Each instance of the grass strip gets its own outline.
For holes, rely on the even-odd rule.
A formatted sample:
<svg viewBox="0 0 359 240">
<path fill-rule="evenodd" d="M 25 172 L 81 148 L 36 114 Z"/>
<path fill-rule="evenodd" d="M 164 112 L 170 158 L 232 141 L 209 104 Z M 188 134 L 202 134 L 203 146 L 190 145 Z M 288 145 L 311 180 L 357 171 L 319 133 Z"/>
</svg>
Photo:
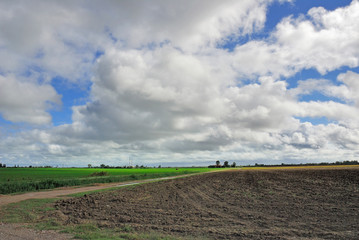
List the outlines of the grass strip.
<svg viewBox="0 0 359 240">
<path fill-rule="evenodd" d="M 31 199 L 16 203 L 12 203 L 4 206 L 0 209 L 0 217 L 2 223 L 33 223 L 38 221 L 40 217 L 48 211 L 54 210 L 51 204 L 60 199 Z"/>
</svg>

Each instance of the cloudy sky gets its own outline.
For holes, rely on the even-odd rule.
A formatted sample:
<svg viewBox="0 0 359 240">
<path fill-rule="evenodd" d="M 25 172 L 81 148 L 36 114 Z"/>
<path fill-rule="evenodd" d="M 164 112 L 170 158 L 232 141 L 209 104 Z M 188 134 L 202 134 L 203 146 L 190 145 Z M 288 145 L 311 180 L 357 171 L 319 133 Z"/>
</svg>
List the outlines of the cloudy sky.
<svg viewBox="0 0 359 240">
<path fill-rule="evenodd" d="M 127 165 L 129 156 L 135 164 L 151 166 L 162 164 L 162 166 L 206 165 L 217 160 L 235 161 L 239 164 L 327 162 L 359 159 L 359 0 L 353 0 L 195 0 L 169 1 L 165 0 L 139 1 L 5 1 L 0 1 L 0 162 L 10 165 L 86 166 L 92 164 Z"/>
</svg>

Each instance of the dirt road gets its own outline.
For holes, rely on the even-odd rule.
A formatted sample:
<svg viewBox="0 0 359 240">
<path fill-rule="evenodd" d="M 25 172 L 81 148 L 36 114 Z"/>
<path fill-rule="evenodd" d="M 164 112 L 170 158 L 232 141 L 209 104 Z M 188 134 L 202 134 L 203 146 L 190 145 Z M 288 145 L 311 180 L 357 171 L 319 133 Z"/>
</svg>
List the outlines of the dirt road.
<svg viewBox="0 0 359 240">
<path fill-rule="evenodd" d="M 54 198 L 63 197 L 70 194 L 74 194 L 78 193 L 98 190 L 116 187 L 121 187 L 149 182 L 165 180 L 185 177 L 200 174 L 212 173 L 210 172 L 206 172 L 204 173 L 198 173 L 167 177 L 151 179 L 138 180 L 134 181 L 126 182 L 115 183 L 101 184 L 97 184 L 93 186 L 79 187 L 67 187 L 50 190 L 43 191 L 37 192 L 31 192 L 22 194 L 14 195 L 0 195 L 0 207 L 8 204 L 22 201 L 30 199 L 39 199 Z M 211 171 L 214 172 L 216 171 Z"/>
</svg>

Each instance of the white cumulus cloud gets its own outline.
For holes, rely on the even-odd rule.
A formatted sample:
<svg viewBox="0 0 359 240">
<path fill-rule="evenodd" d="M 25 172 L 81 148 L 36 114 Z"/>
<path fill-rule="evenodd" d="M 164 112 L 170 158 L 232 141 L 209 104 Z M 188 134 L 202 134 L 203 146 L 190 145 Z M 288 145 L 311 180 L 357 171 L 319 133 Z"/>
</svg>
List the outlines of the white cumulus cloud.
<svg viewBox="0 0 359 240">
<path fill-rule="evenodd" d="M 13 76 L 4 77 L 0 75 L 0 114 L 7 120 L 14 122 L 25 122 L 37 124 L 49 124 L 51 121 L 51 116 L 47 111 L 48 109 L 53 107 L 53 104 L 61 104 L 61 96 L 57 94 L 55 90 L 52 86 L 47 84 L 39 85 L 29 82 L 23 82 L 18 80 Z"/>
<path fill-rule="evenodd" d="M 281 20 L 268 38 L 250 40 L 250 36 L 263 30 L 268 7 L 273 1 L 256 0 L 234 1 L 157 1 L 36 1 L 32 2 L 6 1 L 0 3 L 0 113 L 3 118 L 14 123 L 23 122 L 43 125 L 1 137 L 0 152 L 7 159 L 47 164 L 53 162 L 75 161 L 79 165 L 108 162 L 115 165 L 132 155 L 144 162 L 190 163 L 196 161 L 205 162 L 220 159 L 247 161 L 336 161 L 338 156 L 352 158 L 359 156 L 358 91 L 359 74 L 353 69 L 359 66 L 359 1 L 355 0 L 348 6 L 330 11 L 320 7 L 311 9 L 300 17 L 289 16 Z M 50 110 L 61 103 L 61 96 L 52 85 L 57 78 L 76 87 L 88 84 L 90 88 L 87 102 L 72 106 L 72 123 L 51 127 Z M 287 79 L 305 69 L 315 69 L 322 75 L 345 66 L 349 71 L 339 73 L 336 79 L 317 78 L 303 79 L 290 87 Z M 248 42 L 239 44 L 231 51 L 220 48 L 225 42 L 249 36 Z M 303 96 L 313 96 L 316 92 L 327 98 L 303 101 Z M 315 119 L 326 118 L 328 123 L 314 124 L 309 121 Z"/>
</svg>

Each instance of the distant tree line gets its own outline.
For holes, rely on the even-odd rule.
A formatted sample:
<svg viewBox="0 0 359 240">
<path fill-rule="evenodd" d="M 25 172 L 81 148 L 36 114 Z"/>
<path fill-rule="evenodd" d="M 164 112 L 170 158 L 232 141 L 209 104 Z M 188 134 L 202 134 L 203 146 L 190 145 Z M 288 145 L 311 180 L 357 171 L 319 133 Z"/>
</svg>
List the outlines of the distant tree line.
<svg viewBox="0 0 359 240">
<path fill-rule="evenodd" d="M 335 165 L 359 165 L 359 161 L 355 160 L 348 160 L 344 161 L 339 161 L 328 163 L 329 162 L 313 163 L 309 163 L 291 164 L 287 164 L 283 163 L 279 164 L 260 164 L 256 163 L 253 165 L 244 165 L 251 167 L 251 166 L 260 167 L 270 167 L 289 166 L 316 166 Z M 228 161 L 225 161 L 222 166 L 219 160 L 217 160 L 215 164 L 216 165 L 209 165 L 208 168 L 223 168 L 236 167 L 236 163 L 234 161 L 230 166 Z"/>
<path fill-rule="evenodd" d="M 130 169 L 134 168 L 138 169 L 138 168 L 142 169 L 149 168 L 149 167 L 143 165 L 139 166 L 140 165 L 130 166 L 125 166 L 127 165 L 121 166 L 112 166 L 104 164 L 102 164 L 99 166 L 93 166 L 90 164 L 88 164 L 88 168 L 115 168 Z M 157 167 L 160 168 L 161 168 L 161 166 Z"/>
<path fill-rule="evenodd" d="M 236 167 L 236 163 L 234 161 L 230 166 L 229 164 L 228 160 L 227 162 L 226 160 L 222 166 L 219 160 L 217 160 L 215 165 L 209 165 L 208 168 L 227 168 L 231 167 L 235 168 Z"/>
<path fill-rule="evenodd" d="M 329 162 L 313 163 L 309 163 L 291 164 L 287 164 L 283 163 L 274 165 L 262 164 L 255 163 L 254 166 L 258 167 L 271 167 L 288 166 L 317 166 L 334 165 L 359 165 L 359 161 L 355 160 L 350 161 L 348 160 L 346 161 L 339 161 L 328 163 Z M 249 166 L 253 166 L 254 165 L 247 165 Z"/>
<path fill-rule="evenodd" d="M 11 168 L 55 168 L 52 166 L 47 166 L 49 165 L 43 166 L 31 166 L 33 165 L 25 166 L 15 165 L 11 167 L 12 166 L 6 166 L 6 164 L 1 164 L 0 162 L 0 168 L 6 168 L 4 167 Z"/>
</svg>

